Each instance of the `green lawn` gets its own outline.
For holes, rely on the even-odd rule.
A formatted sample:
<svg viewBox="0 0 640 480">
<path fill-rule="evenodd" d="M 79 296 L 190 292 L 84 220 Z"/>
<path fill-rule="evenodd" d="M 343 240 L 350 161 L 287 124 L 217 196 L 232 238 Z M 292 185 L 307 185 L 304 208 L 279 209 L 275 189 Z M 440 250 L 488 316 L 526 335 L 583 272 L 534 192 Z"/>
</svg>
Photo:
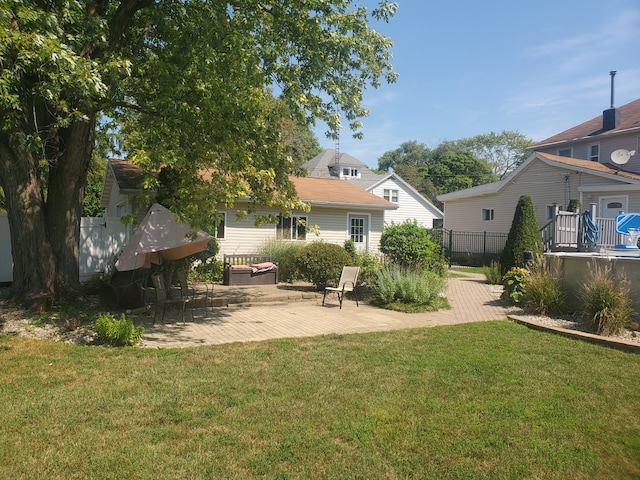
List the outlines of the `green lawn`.
<svg viewBox="0 0 640 480">
<path fill-rule="evenodd" d="M 532 330 L 509 322 L 491 322 L 374 334 L 332 336 L 171 350 L 117 349 L 75 346 L 0 336 L 0 478 L 59 479 L 307 478 L 564 479 L 640 479 L 640 356 Z"/>
</svg>

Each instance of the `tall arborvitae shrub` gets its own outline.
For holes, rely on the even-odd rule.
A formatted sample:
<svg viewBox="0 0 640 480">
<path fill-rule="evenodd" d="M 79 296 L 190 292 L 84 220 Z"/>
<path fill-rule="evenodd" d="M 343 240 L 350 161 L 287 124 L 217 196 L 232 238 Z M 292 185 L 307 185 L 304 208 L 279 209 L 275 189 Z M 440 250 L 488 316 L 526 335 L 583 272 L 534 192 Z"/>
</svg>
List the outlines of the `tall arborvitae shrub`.
<svg viewBox="0 0 640 480">
<path fill-rule="evenodd" d="M 541 234 L 536 219 L 534 206 L 531 197 L 527 195 L 523 195 L 519 199 L 505 246 L 500 259 L 501 272 L 503 275 L 513 267 L 522 267 L 524 263 L 523 251 L 532 251 L 534 262 L 542 256 L 543 250 Z"/>
</svg>

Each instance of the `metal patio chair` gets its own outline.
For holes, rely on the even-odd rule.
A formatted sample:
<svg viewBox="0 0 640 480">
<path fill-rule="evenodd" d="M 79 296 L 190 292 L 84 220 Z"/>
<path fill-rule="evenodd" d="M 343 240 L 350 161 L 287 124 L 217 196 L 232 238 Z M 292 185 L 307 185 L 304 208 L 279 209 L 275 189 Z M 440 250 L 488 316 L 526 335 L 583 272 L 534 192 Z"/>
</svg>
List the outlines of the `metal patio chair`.
<svg viewBox="0 0 640 480">
<path fill-rule="evenodd" d="M 336 287 L 330 286 L 325 287 L 322 304 L 324 306 L 327 292 L 335 292 L 338 297 L 341 309 L 345 294 L 349 292 L 353 292 L 355 297 L 356 305 L 359 307 L 357 291 L 357 281 L 360 267 L 350 266 L 344 266 L 338 284 Z"/>
</svg>

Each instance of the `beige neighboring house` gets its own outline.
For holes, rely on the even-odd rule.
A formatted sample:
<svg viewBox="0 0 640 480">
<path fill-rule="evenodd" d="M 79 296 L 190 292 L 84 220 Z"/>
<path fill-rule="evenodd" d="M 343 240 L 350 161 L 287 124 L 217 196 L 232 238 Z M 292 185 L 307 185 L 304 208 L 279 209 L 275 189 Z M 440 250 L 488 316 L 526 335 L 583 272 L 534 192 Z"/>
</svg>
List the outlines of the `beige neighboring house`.
<svg viewBox="0 0 640 480">
<path fill-rule="evenodd" d="M 352 239 L 359 250 L 378 251 L 386 211 L 398 209 L 397 205 L 370 193 L 348 182 L 332 179 L 289 177 L 295 186 L 299 199 L 309 203 L 311 208 L 309 212 L 293 212 L 291 217 L 280 218 L 278 225 L 270 224 L 258 228 L 255 224 L 255 215 L 278 214 L 276 210 L 262 209 L 241 220 L 236 217 L 235 211 L 244 207 L 248 201 L 239 198 L 233 210 L 221 210 L 221 219 L 216 229 L 216 237 L 220 247 L 220 254 L 253 253 L 268 240 L 278 238 L 294 242 L 324 241 L 341 245 L 348 239 Z M 135 203 L 143 176 L 137 166 L 128 161 L 111 159 L 107 168 L 101 205 L 107 209 L 107 216 L 117 222 L 122 216 L 133 214 L 141 220 L 146 210 Z M 310 228 L 305 225 L 317 227 L 318 235 Z"/>
<path fill-rule="evenodd" d="M 443 212 L 434 205 L 396 173 L 390 173 L 380 174 L 372 171 L 362 162 L 348 154 L 338 152 L 334 149 L 327 149 L 301 166 L 309 172 L 309 176 L 314 178 L 339 179 L 347 181 L 377 196 L 385 199 L 395 204 L 398 208 L 385 211 L 385 224 L 401 223 L 407 220 L 415 220 L 427 229 L 442 226 Z"/>
<path fill-rule="evenodd" d="M 444 203 L 444 228 L 452 231 L 508 233 L 520 195 L 530 195 L 535 207 L 537 221 L 541 228 L 553 220 L 555 210 L 565 210 L 572 199 L 579 199 L 584 211 L 594 203 L 596 210 L 596 218 L 612 219 L 622 212 L 640 212 L 640 155 L 634 154 L 640 147 L 640 99 L 618 108 L 613 107 L 603 111 L 601 115 L 531 146 L 533 153 L 517 169 L 500 181 L 442 195 L 437 198 Z M 619 163 L 612 162 L 612 154 L 617 151 L 613 158 Z M 620 163 L 622 159 L 628 158 L 627 163 Z"/>
<path fill-rule="evenodd" d="M 445 229 L 462 232 L 479 232 L 508 233 L 519 197 L 528 194 L 533 202 L 539 227 L 543 227 L 553 219 L 556 210 L 566 210 L 571 199 L 579 199 L 584 211 L 592 203 L 596 204 L 598 217 L 613 218 L 622 211 L 640 211 L 640 174 L 625 172 L 613 167 L 595 162 L 558 156 L 539 152 L 535 152 L 521 165 L 503 180 L 439 196 L 445 207 Z"/>
</svg>

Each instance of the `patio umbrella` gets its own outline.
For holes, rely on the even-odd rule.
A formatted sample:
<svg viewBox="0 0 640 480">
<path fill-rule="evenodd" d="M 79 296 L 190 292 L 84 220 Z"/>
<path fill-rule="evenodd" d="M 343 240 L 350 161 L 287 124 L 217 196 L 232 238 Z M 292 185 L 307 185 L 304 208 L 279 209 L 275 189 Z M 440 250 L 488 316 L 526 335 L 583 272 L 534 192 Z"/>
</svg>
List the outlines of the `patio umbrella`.
<svg viewBox="0 0 640 480">
<path fill-rule="evenodd" d="M 140 268 L 148 268 L 153 264 L 161 264 L 163 260 L 177 260 L 205 250 L 213 237 L 199 229 L 193 237 L 193 229 L 186 223 L 178 222 L 176 216 L 164 206 L 157 203 L 150 208 L 145 217 L 136 230 L 115 264 L 116 269 L 120 271 L 128 271 Z"/>
</svg>

